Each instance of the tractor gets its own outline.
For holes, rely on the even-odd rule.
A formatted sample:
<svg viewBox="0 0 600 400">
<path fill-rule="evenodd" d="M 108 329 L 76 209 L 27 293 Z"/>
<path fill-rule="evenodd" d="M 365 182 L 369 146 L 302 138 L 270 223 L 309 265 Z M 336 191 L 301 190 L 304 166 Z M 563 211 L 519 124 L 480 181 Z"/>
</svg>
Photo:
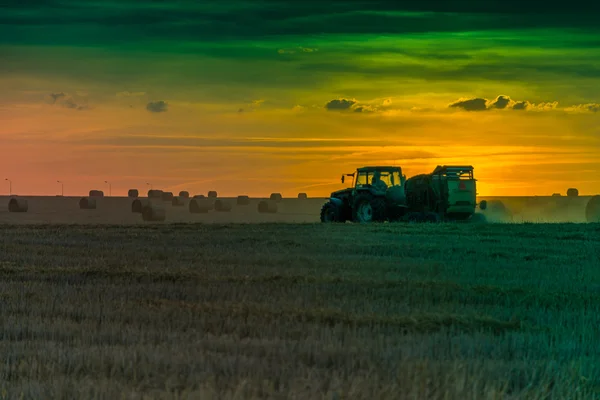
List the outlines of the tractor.
<svg viewBox="0 0 600 400">
<path fill-rule="evenodd" d="M 368 166 L 357 169 L 354 173 L 342 175 L 341 180 L 343 184 L 346 177 L 353 177 L 352 187 L 331 193 L 329 201 L 322 206 L 320 218 L 322 222 L 344 222 L 348 221 L 365 223 L 370 222 L 400 221 L 415 222 L 437 222 L 449 220 L 468 220 L 473 218 L 477 206 L 484 211 L 487 202 L 476 203 L 476 181 L 473 177 L 473 166 L 438 166 L 432 173 L 418 175 L 408 179 L 402 173 L 401 166 Z"/>
</svg>

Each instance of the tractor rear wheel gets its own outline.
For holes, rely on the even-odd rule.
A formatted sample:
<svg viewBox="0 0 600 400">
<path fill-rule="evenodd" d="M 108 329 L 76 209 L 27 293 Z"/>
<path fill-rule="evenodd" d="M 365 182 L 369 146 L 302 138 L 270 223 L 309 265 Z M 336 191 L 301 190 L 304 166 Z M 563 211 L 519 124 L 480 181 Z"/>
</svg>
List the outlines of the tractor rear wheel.
<svg viewBox="0 0 600 400">
<path fill-rule="evenodd" d="M 411 223 L 417 223 L 424 222 L 424 214 L 420 212 L 411 212 L 407 214 L 404 219 L 408 222 Z"/>
<path fill-rule="evenodd" d="M 323 205 L 321 210 L 320 217 L 321 222 L 326 223 L 336 223 L 345 222 L 341 216 L 341 208 L 332 202 L 328 202 Z"/>
<path fill-rule="evenodd" d="M 441 219 L 438 213 L 432 212 L 426 212 L 423 217 L 424 221 L 424 222 L 435 223 L 440 223 L 441 221 Z"/>
</svg>

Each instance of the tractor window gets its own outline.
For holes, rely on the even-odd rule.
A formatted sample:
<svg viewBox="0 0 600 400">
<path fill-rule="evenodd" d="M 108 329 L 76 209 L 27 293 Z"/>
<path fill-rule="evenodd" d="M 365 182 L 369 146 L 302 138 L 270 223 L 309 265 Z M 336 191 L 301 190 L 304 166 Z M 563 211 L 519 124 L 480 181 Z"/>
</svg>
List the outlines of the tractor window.
<svg viewBox="0 0 600 400">
<path fill-rule="evenodd" d="M 473 179 L 473 171 L 471 170 L 460 170 L 456 169 L 454 170 L 448 170 L 446 174 L 448 178 L 450 178 L 462 180 L 468 180 Z"/>
<path fill-rule="evenodd" d="M 385 183 L 387 187 L 392 186 L 391 181 L 392 180 L 391 175 L 389 172 L 381 172 L 380 176 L 380 180 Z"/>
<path fill-rule="evenodd" d="M 359 172 L 357 175 L 356 182 L 356 186 L 361 186 L 370 183 L 371 179 L 371 178 L 368 173 L 364 172 Z"/>
<path fill-rule="evenodd" d="M 391 181 L 389 186 L 401 186 L 401 176 L 400 172 L 392 172 L 390 175 L 390 179 Z"/>
</svg>

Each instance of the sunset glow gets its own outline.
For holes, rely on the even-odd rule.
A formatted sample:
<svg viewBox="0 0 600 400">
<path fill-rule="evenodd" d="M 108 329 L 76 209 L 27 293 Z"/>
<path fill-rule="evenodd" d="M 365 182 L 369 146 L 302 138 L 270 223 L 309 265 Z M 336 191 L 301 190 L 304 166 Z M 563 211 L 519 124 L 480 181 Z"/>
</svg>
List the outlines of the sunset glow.
<svg viewBox="0 0 600 400">
<path fill-rule="evenodd" d="M 59 194 L 58 180 L 65 182 L 65 195 L 80 195 L 91 189 L 107 190 L 105 180 L 112 183 L 112 195 L 125 195 L 129 187 L 146 191 L 148 182 L 164 190 L 202 193 L 215 189 L 223 196 L 243 194 L 260 197 L 277 191 L 288 197 L 303 192 L 321 197 L 343 187 L 339 176 L 364 165 L 401 165 L 408 176 L 432 171 L 439 164 L 473 164 L 481 195 L 549 195 L 575 186 L 582 195 L 600 193 L 600 48 L 598 23 L 584 15 L 536 14 L 474 10 L 443 15 L 432 9 L 410 10 L 391 4 L 343 2 L 328 6 L 310 2 L 150 2 L 145 7 L 134 1 L 55 1 L 31 8 L 28 2 L 3 9 L 0 24 L 0 135 L 2 180 L 9 177 L 17 194 Z"/>
</svg>

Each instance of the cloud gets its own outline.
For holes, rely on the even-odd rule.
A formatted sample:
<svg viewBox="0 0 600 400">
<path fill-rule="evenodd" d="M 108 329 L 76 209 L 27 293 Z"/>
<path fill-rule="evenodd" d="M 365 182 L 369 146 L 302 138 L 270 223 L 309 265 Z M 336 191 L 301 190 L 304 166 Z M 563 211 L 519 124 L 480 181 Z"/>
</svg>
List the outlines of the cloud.
<svg viewBox="0 0 600 400">
<path fill-rule="evenodd" d="M 361 113 L 369 113 L 376 112 L 377 110 L 377 109 L 371 106 L 367 105 L 361 105 L 354 108 L 354 112 Z"/>
<path fill-rule="evenodd" d="M 49 96 L 53 99 L 53 103 L 56 103 L 57 100 L 66 96 L 65 93 L 61 92 L 59 93 L 51 93 Z"/>
<path fill-rule="evenodd" d="M 346 99 L 342 98 L 340 99 L 335 99 L 328 102 L 325 106 L 326 109 L 330 111 L 344 111 L 349 110 L 358 102 L 354 99 Z"/>
<path fill-rule="evenodd" d="M 460 108 L 469 111 L 486 111 L 496 109 L 528 110 L 529 111 L 549 111 L 558 109 L 558 102 L 543 102 L 535 104 L 528 101 L 516 101 L 505 95 L 499 95 L 493 100 L 489 100 L 481 97 L 468 99 L 460 99 L 450 104 L 449 107 L 454 108 Z M 574 106 L 576 108 L 580 108 L 584 109 L 588 106 L 589 111 L 594 109 L 593 104 L 590 105 L 586 105 Z M 566 108 L 563 110 L 573 110 L 573 107 Z"/>
<path fill-rule="evenodd" d="M 166 112 L 168 108 L 168 106 L 166 102 L 161 100 L 161 101 L 150 102 L 146 105 L 146 109 L 151 112 L 156 113 L 162 112 Z"/>
<path fill-rule="evenodd" d="M 83 104 L 76 101 L 74 97 L 67 94 L 63 92 L 57 93 L 50 93 L 49 96 L 52 100 L 51 104 L 56 105 L 62 106 L 62 107 L 76 110 L 80 111 L 82 110 L 86 110 L 90 108 L 87 104 Z M 80 92 L 79 97 L 84 97 Z"/>
<path fill-rule="evenodd" d="M 511 102 L 511 98 L 508 96 L 503 95 L 499 95 L 490 105 L 490 107 L 499 109 L 503 109 L 507 107 Z"/>
<path fill-rule="evenodd" d="M 298 105 L 294 105 L 296 106 L 292 107 L 292 111 L 299 113 L 301 113 L 305 111 L 306 109 L 306 107 Z"/>
<path fill-rule="evenodd" d="M 517 101 L 519 102 L 515 102 L 515 103 L 512 107 L 513 110 L 524 110 L 528 109 L 531 105 L 528 101 Z"/>
<path fill-rule="evenodd" d="M 313 53 L 318 51 L 318 48 L 302 47 L 298 47 L 294 48 L 290 48 L 286 49 L 287 48 L 282 48 L 277 50 L 278 54 L 296 54 L 297 52 L 306 53 Z"/>
<path fill-rule="evenodd" d="M 565 108 L 565 111 L 572 112 L 590 112 L 595 113 L 600 112 L 600 104 L 596 103 L 589 103 L 587 104 L 582 104 L 569 107 Z"/>
<path fill-rule="evenodd" d="M 469 99 L 460 99 L 450 104 L 449 107 L 454 108 L 461 108 L 467 111 L 483 111 L 487 110 L 487 104 L 488 100 L 484 98 L 473 98 Z"/>
<path fill-rule="evenodd" d="M 116 95 L 118 97 L 138 97 L 143 96 L 147 93 L 145 92 L 135 92 L 123 91 L 121 92 L 117 92 Z"/>
</svg>

